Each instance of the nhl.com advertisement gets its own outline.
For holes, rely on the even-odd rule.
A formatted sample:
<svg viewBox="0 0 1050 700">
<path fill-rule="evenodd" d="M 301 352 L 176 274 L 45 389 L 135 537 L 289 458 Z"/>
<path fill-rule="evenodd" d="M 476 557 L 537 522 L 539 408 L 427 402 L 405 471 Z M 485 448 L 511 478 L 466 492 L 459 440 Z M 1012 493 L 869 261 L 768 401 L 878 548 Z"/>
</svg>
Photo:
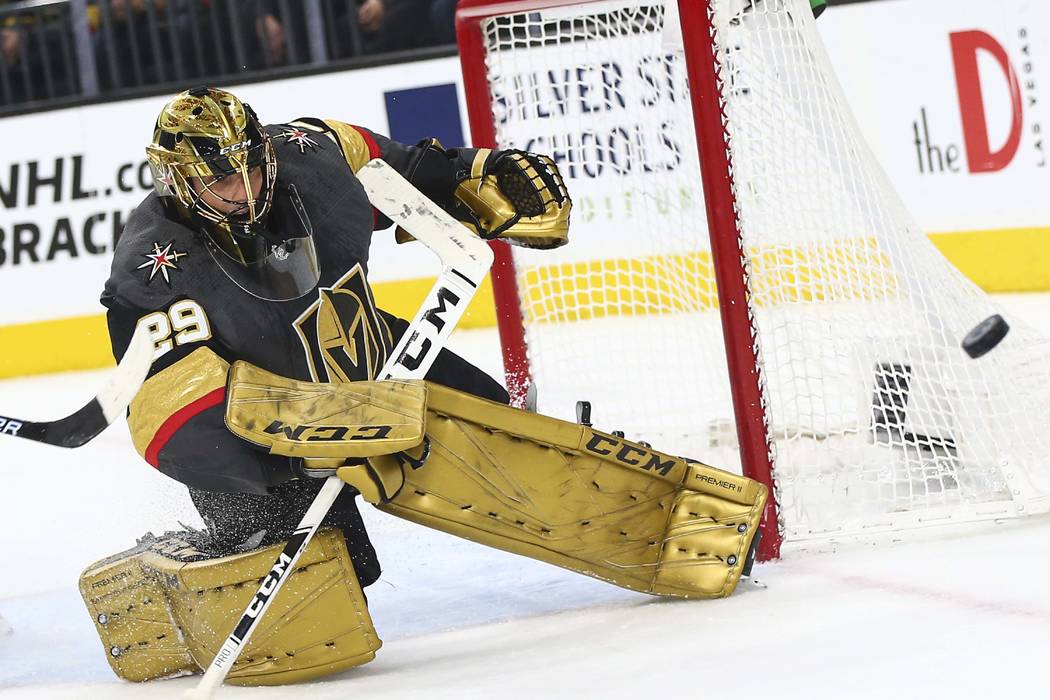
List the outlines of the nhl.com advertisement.
<svg viewBox="0 0 1050 700">
<path fill-rule="evenodd" d="M 146 163 L 129 162 L 119 165 L 110 184 L 102 188 L 87 188 L 85 182 L 84 153 L 68 156 L 59 156 L 49 161 L 33 160 L 9 163 L 0 186 L 0 201 L 5 209 L 17 209 L 31 215 L 30 220 L 14 222 L 4 234 L 4 246 L 0 248 L 0 264 L 15 266 L 54 260 L 63 254 L 73 259 L 83 255 L 102 255 L 111 251 L 125 222 L 125 211 L 93 211 L 80 221 L 66 216 L 57 217 L 53 222 L 35 222 L 31 216 L 33 210 L 42 207 L 113 196 L 114 192 L 127 193 L 152 190 L 152 183 Z"/>
</svg>

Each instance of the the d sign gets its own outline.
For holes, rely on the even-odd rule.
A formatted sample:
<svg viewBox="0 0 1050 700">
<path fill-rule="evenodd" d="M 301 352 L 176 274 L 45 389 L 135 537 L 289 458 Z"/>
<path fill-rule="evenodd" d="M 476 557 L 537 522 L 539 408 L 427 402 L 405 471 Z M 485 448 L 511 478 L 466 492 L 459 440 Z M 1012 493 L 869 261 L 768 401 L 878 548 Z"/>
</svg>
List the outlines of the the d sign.
<svg viewBox="0 0 1050 700">
<path fill-rule="evenodd" d="M 951 44 L 969 171 L 974 172 L 991 172 L 1000 170 L 1010 163 L 1017 151 L 1022 133 L 1022 98 L 1017 76 L 1002 45 L 989 34 L 978 30 L 950 33 Z M 1009 135 L 1002 147 L 993 152 L 990 144 L 978 63 L 978 51 L 987 51 L 996 61 L 1007 78 L 1010 94 L 1012 116 Z"/>
</svg>

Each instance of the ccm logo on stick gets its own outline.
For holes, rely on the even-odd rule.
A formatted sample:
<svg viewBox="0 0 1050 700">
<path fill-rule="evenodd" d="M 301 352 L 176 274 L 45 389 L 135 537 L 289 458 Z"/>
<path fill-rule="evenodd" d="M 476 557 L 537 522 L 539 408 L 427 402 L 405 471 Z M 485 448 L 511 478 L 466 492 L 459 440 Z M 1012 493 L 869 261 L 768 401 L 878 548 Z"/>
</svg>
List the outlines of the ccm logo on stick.
<svg viewBox="0 0 1050 700">
<path fill-rule="evenodd" d="M 285 549 L 274 564 L 231 636 L 231 639 L 241 642 L 252 625 L 252 620 L 258 617 L 265 605 L 279 585 L 282 579 L 288 572 L 287 568 L 292 562 L 292 558 L 288 551 L 294 551 L 305 536 L 298 532 L 288 542 Z M 215 663 L 221 666 L 225 658 L 220 659 L 224 652 L 232 651 L 224 648 L 216 658 Z"/>
<path fill-rule="evenodd" d="M 19 430 L 23 426 L 22 422 L 10 419 L 4 417 L 0 417 L 0 434 L 18 435 Z"/>
<path fill-rule="evenodd" d="M 277 586 L 279 582 L 286 572 L 286 568 L 291 562 L 291 557 L 282 552 L 272 568 L 266 579 L 246 612 L 248 616 L 253 618 L 257 616 Z"/>
<path fill-rule="evenodd" d="M 418 369 L 429 354 L 433 344 L 432 340 L 422 334 L 427 331 L 425 327 L 421 327 L 419 332 L 414 332 L 397 361 L 411 371 Z M 422 318 L 430 323 L 437 333 L 444 328 L 446 322 L 442 315 L 460 304 L 461 298 L 448 288 L 442 287 L 437 291 L 437 306 L 427 309 L 424 313 Z M 419 348 L 414 356 L 410 354 L 409 347 L 414 345 L 419 340 Z"/>
</svg>

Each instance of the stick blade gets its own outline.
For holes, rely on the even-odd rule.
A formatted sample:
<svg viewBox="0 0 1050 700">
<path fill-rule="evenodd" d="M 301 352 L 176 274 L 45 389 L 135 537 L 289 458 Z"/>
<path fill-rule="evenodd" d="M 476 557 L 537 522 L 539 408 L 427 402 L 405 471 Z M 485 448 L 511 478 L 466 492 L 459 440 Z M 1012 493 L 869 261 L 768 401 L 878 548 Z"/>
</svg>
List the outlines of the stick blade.
<svg viewBox="0 0 1050 700">
<path fill-rule="evenodd" d="M 109 376 L 104 386 L 92 400 L 72 414 L 57 420 L 44 422 L 30 421 L 12 417 L 0 416 L 0 434 L 6 434 L 64 448 L 76 448 L 82 446 L 96 437 L 125 412 L 144 382 L 152 363 L 153 345 L 147 328 L 143 325 L 137 328 L 121 361 Z"/>
</svg>

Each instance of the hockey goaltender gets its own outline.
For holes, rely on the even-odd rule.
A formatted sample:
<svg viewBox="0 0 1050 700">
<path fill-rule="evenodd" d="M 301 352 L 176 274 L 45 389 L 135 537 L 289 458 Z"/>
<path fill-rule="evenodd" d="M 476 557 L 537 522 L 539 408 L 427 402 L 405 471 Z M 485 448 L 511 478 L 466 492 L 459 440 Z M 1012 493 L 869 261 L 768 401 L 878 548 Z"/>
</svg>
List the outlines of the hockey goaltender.
<svg viewBox="0 0 1050 700">
<path fill-rule="evenodd" d="M 355 504 L 357 494 L 388 513 L 474 541 L 578 571 L 630 589 L 657 595 L 704 598 L 730 595 L 750 561 L 767 490 L 756 482 L 579 425 L 512 408 L 500 384 L 451 352 L 442 351 L 425 381 L 372 381 L 408 323 L 375 308 L 366 275 L 372 233 L 392 224 L 374 210 L 355 174 L 371 159 L 382 158 L 428 197 L 482 236 L 538 249 L 566 244 L 571 204 L 556 165 L 547 157 L 513 150 L 445 149 L 434 139 L 406 146 L 357 126 L 312 117 L 264 127 L 249 106 L 221 89 L 196 88 L 177 95 L 162 108 L 147 154 L 156 186 L 127 221 L 103 295 L 115 357 L 122 357 L 137 326 L 146 325 L 156 348 L 149 376 L 129 411 L 133 444 L 148 463 L 185 485 L 207 528 L 144 536 L 136 547 L 91 565 L 79 584 L 113 670 L 124 679 L 139 681 L 197 672 L 209 663 L 321 485 L 313 474 L 336 472 L 348 484 L 229 677 L 231 683 L 262 686 L 307 680 L 366 663 L 380 646 L 362 589 L 377 580 L 381 568 Z M 369 440 L 310 441 L 302 433 L 321 419 L 367 432 Z"/>
</svg>

